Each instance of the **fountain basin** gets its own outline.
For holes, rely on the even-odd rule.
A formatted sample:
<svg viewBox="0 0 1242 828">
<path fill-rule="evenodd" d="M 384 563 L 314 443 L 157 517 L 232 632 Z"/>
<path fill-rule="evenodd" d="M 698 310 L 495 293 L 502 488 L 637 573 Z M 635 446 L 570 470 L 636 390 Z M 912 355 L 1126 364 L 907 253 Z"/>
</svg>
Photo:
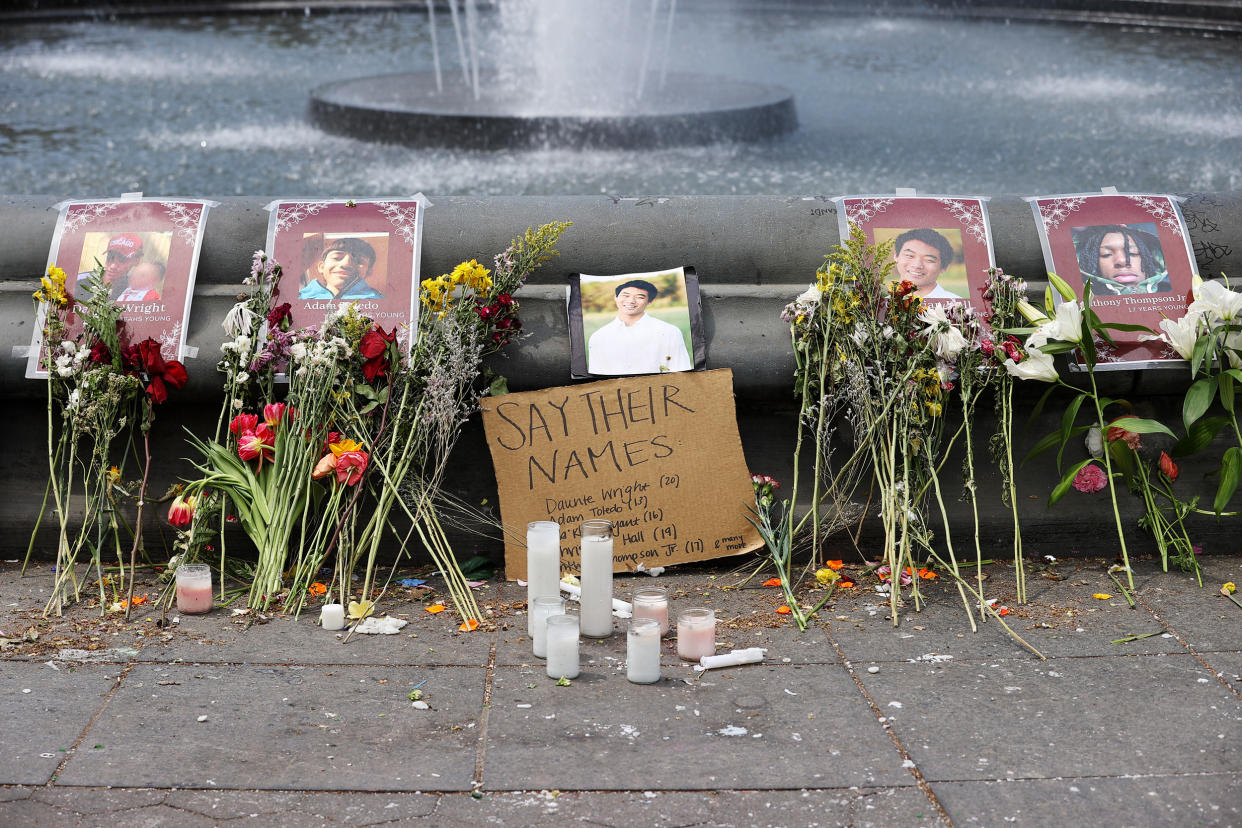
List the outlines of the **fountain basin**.
<svg viewBox="0 0 1242 828">
<path fill-rule="evenodd" d="M 619 148 L 628 149 L 676 145 L 699 145 L 724 141 L 756 141 L 784 134 L 798 128 L 792 93 L 779 86 L 683 73 L 669 74 L 664 85 L 622 112 L 594 109 L 588 100 L 537 108 L 527 101 L 490 92 L 486 80 L 478 101 L 460 76 L 444 77 L 442 90 L 437 90 L 434 72 L 417 72 L 373 76 L 330 83 L 314 89 L 310 95 L 309 114 L 311 122 L 326 132 L 360 139 L 415 146 L 484 149 L 551 147 L 594 149 Z"/>
</svg>

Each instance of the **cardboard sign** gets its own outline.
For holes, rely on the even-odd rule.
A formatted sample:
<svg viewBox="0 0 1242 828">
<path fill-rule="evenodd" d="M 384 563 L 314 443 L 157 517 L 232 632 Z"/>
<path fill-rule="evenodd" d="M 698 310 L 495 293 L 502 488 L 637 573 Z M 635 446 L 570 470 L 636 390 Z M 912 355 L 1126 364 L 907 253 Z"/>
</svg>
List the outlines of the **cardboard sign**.
<svg viewBox="0 0 1242 828">
<path fill-rule="evenodd" d="M 497 477 L 502 519 L 508 529 L 505 552 L 506 576 L 510 579 L 525 578 L 525 526 L 532 521 L 554 521 L 560 525 L 562 570 L 578 572 L 581 523 L 604 518 L 614 523 L 614 571 L 630 571 L 744 553 L 763 546 L 758 533 L 746 518 L 755 500 L 737 429 L 731 371 L 726 369 L 694 373 L 669 373 L 518 393 L 485 399 L 482 404 L 484 426 Z"/>
</svg>

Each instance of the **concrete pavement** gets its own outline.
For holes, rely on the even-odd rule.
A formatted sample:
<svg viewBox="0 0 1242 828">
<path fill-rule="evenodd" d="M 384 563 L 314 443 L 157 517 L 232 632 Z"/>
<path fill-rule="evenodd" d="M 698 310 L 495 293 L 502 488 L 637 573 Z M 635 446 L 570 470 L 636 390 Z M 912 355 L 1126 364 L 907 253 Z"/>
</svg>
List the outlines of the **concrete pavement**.
<svg viewBox="0 0 1242 828">
<path fill-rule="evenodd" d="M 397 636 L 343 636 L 321 630 L 311 618 L 171 614 L 165 628 L 147 603 L 129 623 L 85 603 L 56 620 L 40 617 L 52 576 L 46 563 L 19 577 L 15 562 L 0 568 L 0 693 L 0 825 L 28 825 L 529 825 L 556 823 L 695 826 L 1242 825 L 1242 609 L 1218 593 L 1224 580 L 1242 582 L 1242 558 L 1204 557 L 1204 587 L 1149 560 L 1136 564 L 1139 607 L 1131 609 L 1106 574 L 1107 561 L 1073 558 L 1031 570 L 1027 605 L 1014 604 L 1012 566 L 990 564 L 985 589 L 1011 610 L 1005 621 L 1048 658 L 1042 662 L 989 621 L 973 634 L 956 591 L 945 577 L 926 584 L 921 613 L 908 600 L 896 629 L 870 578 L 838 594 L 804 634 L 777 613 L 779 589 L 737 585 L 736 560 L 679 568 L 659 577 L 618 577 L 617 595 L 652 583 L 668 587 L 676 607 L 711 605 L 718 615 L 718 648 L 766 646 L 765 663 L 698 674 L 677 659 L 671 638 L 665 644 L 661 683 L 630 685 L 624 675 L 625 635 L 583 644 L 583 673 L 567 687 L 557 685 L 529 653 L 521 586 L 493 580 L 475 590 L 489 622 L 473 633 L 459 633 L 451 612 L 426 613 L 442 593 L 396 588 L 379 609 L 411 621 Z M 414 709 L 407 695 L 420 681 L 429 710 Z"/>
</svg>

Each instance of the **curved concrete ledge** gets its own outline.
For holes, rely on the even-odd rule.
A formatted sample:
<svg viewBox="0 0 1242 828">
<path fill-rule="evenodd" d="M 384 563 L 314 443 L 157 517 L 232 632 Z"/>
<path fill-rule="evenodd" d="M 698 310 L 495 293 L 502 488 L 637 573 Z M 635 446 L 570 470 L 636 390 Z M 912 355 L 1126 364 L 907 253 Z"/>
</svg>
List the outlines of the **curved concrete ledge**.
<svg viewBox="0 0 1242 828">
<path fill-rule="evenodd" d="M 838 237 L 836 212 L 826 196 L 608 198 L 604 197 L 490 198 L 432 196 L 424 238 L 423 274 L 444 273 L 464 259 L 495 254 L 529 225 L 565 218 L 575 222 L 561 243 L 561 257 L 548 264 L 519 295 L 528 337 L 494 363 L 515 390 L 568 384 L 569 360 L 564 273 L 611 273 L 652 270 L 677 264 L 694 264 L 700 274 L 709 367 L 733 369 L 743 444 L 751 469 L 789 479 L 797 407 L 791 389 L 793 358 L 787 327 L 778 317 L 782 306 L 803 290 Z M 24 379 L 24 361 L 12 353 L 28 346 L 33 318 L 31 295 L 44 268 L 55 222 L 57 196 L 0 196 L 0 394 L 9 417 L 10 473 L 0 479 L 0 552 L 9 559 L 24 553 L 46 477 L 45 385 Z M 191 384 L 164 409 L 153 437 L 160 463 L 153 486 L 158 489 L 189 472 L 181 426 L 206 434 L 213 429 L 221 398 L 214 363 L 224 336 L 220 324 L 249 268 L 251 253 L 265 245 L 267 198 L 220 198 L 207 223 L 188 335 L 201 356 L 188 362 Z M 1183 204 L 1200 269 L 1205 276 L 1242 275 L 1242 192 L 1191 194 Z M 1098 524 L 1100 502 L 1069 497 L 1050 512 L 1041 505 L 1053 484 L 1052 461 L 1045 459 L 1022 468 L 1024 527 L 1068 549 L 1095 550 L 1083 537 L 1082 526 Z M 1029 205 L 1016 196 L 996 196 L 989 205 L 998 265 L 1032 283 L 1032 299 L 1041 294 L 1044 264 Z M 1102 392 L 1135 400 L 1137 413 L 1178 423 L 1187 371 L 1171 370 L 1102 374 Z M 449 486 L 474 500 L 495 500 L 495 481 L 479 427 L 472 423 L 463 439 Z M 1020 435 L 1019 456 L 1059 422 L 1060 411 L 1049 410 Z M 997 507 L 983 516 L 992 529 L 990 555 L 1004 555 L 1008 516 Z M 1202 519 L 1203 543 L 1226 542 L 1231 526 Z M 1042 383 L 1021 387 L 1020 411 L 1045 390 Z M 978 480 L 982 491 L 998 491 L 1000 483 L 986 469 Z M 969 520 L 966 504 L 950 503 L 953 522 Z M 1183 479 L 1194 480 L 1210 468 L 1183 467 Z M 994 424 L 979 417 L 978 434 L 989 434 Z M 463 536 L 462 551 L 478 548 L 478 540 Z M 156 549 L 162 541 L 155 526 L 149 541 Z"/>
</svg>

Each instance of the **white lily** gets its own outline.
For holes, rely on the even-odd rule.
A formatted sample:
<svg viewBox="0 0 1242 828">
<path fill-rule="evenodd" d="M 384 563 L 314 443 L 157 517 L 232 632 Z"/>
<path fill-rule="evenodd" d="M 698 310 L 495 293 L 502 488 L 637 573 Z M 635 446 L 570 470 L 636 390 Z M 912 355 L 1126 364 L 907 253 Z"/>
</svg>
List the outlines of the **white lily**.
<svg viewBox="0 0 1242 828">
<path fill-rule="evenodd" d="M 1082 306 L 1076 301 L 1065 301 L 1057 305 L 1054 320 L 1039 326 L 1046 330 L 1048 338 L 1054 340 L 1077 343 L 1081 341 L 1082 335 Z"/>
<path fill-rule="evenodd" d="M 1205 281 L 1193 286 L 1194 300 L 1189 307 L 1188 313 L 1207 315 L 1209 319 L 1231 322 L 1242 316 L 1242 293 L 1234 291 L 1217 281 Z"/>
<path fill-rule="evenodd" d="M 1145 334 L 1139 337 L 1139 341 L 1151 341 L 1156 340 L 1163 341 L 1184 359 L 1191 359 L 1199 334 L 1198 329 L 1201 313 L 1190 313 L 1178 319 L 1162 318 L 1159 324 L 1162 333 L 1157 335 Z"/>
<path fill-rule="evenodd" d="M 1057 380 L 1059 375 L 1055 367 L 1052 355 L 1040 351 L 1039 347 L 1047 343 L 1048 336 L 1046 330 L 1042 326 L 1031 334 L 1026 343 L 1027 357 L 1017 364 L 1011 359 L 1006 359 L 1004 364 L 1007 371 L 1010 375 L 1023 380 L 1037 380 L 1047 382 L 1053 382 Z"/>
</svg>

